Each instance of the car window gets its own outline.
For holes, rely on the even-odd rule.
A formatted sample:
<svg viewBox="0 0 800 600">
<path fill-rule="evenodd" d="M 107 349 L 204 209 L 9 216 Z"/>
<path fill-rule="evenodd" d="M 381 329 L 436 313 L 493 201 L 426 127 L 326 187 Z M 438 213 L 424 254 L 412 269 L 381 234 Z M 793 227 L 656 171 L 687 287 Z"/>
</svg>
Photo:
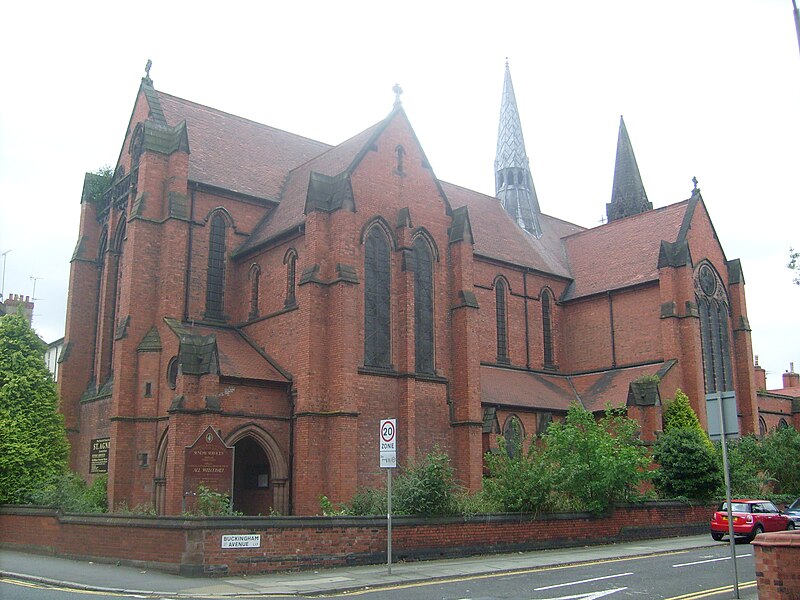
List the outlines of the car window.
<svg viewBox="0 0 800 600">
<path fill-rule="evenodd" d="M 752 513 L 757 514 L 768 512 L 764 509 L 764 505 L 760 503 L 754 503 L 752 506 Z"/>
<path fill-rule="evenodd" d="M 731 505 L 732 512 L 738 512 L 747 513 L 751 512 L 749 503 L 745 503 L 733 502 Z M 727 502 L 723 502 L 720 506 L 719 511 L 723 512 L 727 511 Z"/>
<path fill-rule="evenodd" d="M 800 498 L 797 498 L 788 508 L 793 510 L 800 509 Z"/>
<path fill-rule="evenodd" d="M 771 513 L 778 513 L 779 511 L 777 507 L 771 502 L 767 502 L 763 504 L 764 508 L 764 512 Z"/>
</svg>

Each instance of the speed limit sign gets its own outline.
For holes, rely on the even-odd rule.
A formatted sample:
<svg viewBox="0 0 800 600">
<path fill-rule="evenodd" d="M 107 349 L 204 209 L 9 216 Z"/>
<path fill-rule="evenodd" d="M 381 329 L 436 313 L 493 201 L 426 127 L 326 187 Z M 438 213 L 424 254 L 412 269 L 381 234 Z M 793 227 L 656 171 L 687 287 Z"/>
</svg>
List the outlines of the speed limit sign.
<svg viewBox="0 0 800 600">
<path fill-rule="evenodd" d="M 396 437 L 397 433 L 396 424 L 396 419 L 385 419 L 380 421 L 379 447 L 380 453 L 380 468 L 394 468 L 397 466 L 396 455 Z"/>
</svg>

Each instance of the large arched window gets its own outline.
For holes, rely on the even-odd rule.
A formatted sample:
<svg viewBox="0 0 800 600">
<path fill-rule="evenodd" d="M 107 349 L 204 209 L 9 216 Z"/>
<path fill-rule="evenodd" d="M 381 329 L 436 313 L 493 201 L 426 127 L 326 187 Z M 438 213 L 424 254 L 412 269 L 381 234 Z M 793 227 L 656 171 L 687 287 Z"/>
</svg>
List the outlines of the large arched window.
<svg viewBox="0 0 800 600">
<path fill-rule="evenodd" d="M 364 320 L 364 366 L 384 368 L 391 368 L 391 330 L 390 309 L 391 305 L 390 286 L 390 247 L 386 236 L 379 226 L 372 226 L 365 239 L 364 292 L 365 315 Z"/>
<path fill-rule="evenodd" d="M 543 342 L 543 359 L 545 367 L 554 367 L 553 335 L 553 323 L 552 314 L 553 298 L 549 289 L 542 289 L 541 298 L 542 320 Z"/>
<path fill-rule="evenodd" d="M 695 272 L 695 289 L 700 321 L 704 376 L 706 393 L 712 393 L 733 390 L 733 381 L 730 352 L 729 321 L 729 306 L 728 297 L 719 275 L 710 264 L 703 262 Z"/>
<path fill-rule="evenodd" d="M 296 274 L 297 252 L 292 248 L 286 252 L 284 259 L 284 263 L 287 267 L 287 271 L 285 307 L 291 307 L 296 305 Z"/>
<path fill-rule="evenodd" d="M 506 293 L 507 287 L 504 278 L 498 278 L 495 283 L 496 317 L 497 353 L 497 363 L 509 363 L 508 348 L 507 323 L 507 302 Z"/>
<path fill-rule="evenodd" d="M 249 318 L 253 319 L 259 316 L 259 291 L 261 271 L 260 266 L 254 262 L 250 268 L 249 272 L 250 288 L 250 307 Z"/>
<path fill-rule="evenodd" d="M 414 241 L 413 246 L 415 267 L 414 276 L 415 322 L 415 367 L 417 372 L 431 374 L 435 373 L 434 352 L 433 294 L 433 262 L 431 248 L 423 236 L 417 236 Z"/>
<path fill-rule="evenodd" d="M 226 246 L 226 221 L 224 215 L 218 212 L 211 218 L 210 225 L 206 299 L 206 305 L 205 318 L 223 321 L 224 315 L 225 262 Z"/>
</svg>

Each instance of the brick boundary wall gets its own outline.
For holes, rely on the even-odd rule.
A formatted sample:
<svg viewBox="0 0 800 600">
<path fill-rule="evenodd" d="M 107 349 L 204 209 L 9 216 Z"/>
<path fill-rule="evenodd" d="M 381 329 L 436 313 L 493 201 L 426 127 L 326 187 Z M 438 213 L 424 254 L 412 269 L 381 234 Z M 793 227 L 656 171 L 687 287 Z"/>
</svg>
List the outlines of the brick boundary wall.
<svg viewBox="0 0 800 600">
<path fill-rule="evenodd" d="M 800 599 L 800 530 L 763 534 L 756 537 L 752 544 L 754 548 L 756 577 L 759 600 L 795 600 Z"/>
<path fill-rule="evenodd" d="M 386 519 L 370 517 L 156 517 L 107 514 L 98 515 L 64 514 L 54 508 L 0 505 L 0 548 L 100 562 L 112 562 L 193 576 L 247 574 L 350 565 L 386 563 Z M 585 513 L 564 513 L 534 516 L 530 514 L 503 514 L 439 518 L 393 517 L 393 560 L 408 561 L 529 550 L 571 547 L 708 532 L 712 506 L 659 501 L 617 507 L 612 513 L 596 517 Z M 261 534 L 260 548 L 222 549 L 222 535 Z"/>
</svg>

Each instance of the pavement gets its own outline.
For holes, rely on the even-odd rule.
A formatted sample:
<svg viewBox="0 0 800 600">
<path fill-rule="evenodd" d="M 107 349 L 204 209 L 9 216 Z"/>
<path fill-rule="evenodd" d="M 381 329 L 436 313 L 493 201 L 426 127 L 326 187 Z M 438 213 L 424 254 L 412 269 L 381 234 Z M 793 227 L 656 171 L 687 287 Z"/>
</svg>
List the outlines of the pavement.
<svg viewBox="0 0 800 600">
<path fill-rule="evenodd" d="M 389 575 L 387 565 L 343 567 L 307 571 L 213 578 L 203 577 L 193 578 L 130 567 L 5 550 L 0 551 L 0 577 L 36 582 L 61 587 L 97 592 L 134 594 L 143 596 L 192 597 L 314 596 L 432 581 L 595 561 L 607 559 L 665 553 L 720 545 L 706 535 L 639 541 L 608 545 L 488 555 L 462 558 L 393 564 Z M 740 590 L 740 599 L 757 600 L 757 592 L 754 586 Z"/>
</svg>

